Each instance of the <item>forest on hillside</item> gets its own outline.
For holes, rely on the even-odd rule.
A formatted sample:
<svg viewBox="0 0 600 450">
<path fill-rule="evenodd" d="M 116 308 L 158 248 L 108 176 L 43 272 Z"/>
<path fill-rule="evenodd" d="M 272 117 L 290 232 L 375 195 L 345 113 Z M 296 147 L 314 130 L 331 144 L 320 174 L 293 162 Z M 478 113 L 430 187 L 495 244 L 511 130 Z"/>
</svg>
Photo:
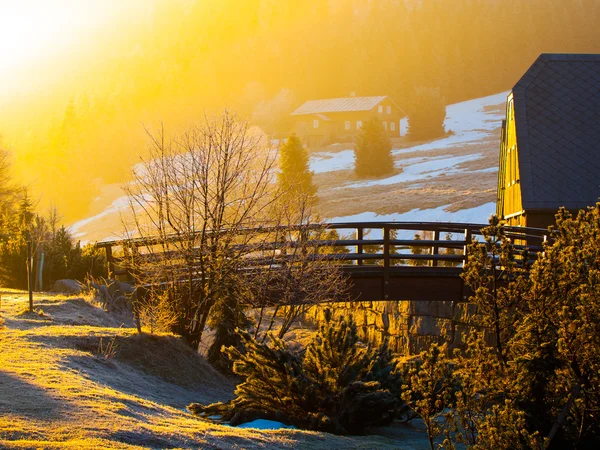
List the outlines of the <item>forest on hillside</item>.
<svg viewBox="0 0 600 450">
<path fill-rule="evenodd" d="M 447 104 L 509 90 L 541 52 L 600 52 L 600 3 L 596 0 L 390 0 L 156 0 L 145 2 L 137 15 L 123 19 L 77 51 L 66 55 L 56 67 L 42 66 L 28 75 L 35 79 L 24 93 L 15 88 L 12 96 L 0 99 L 0 134 L 4 136 L 4 146 L 12 152 L 18 179 L 32 187 L 34 195 L 41 196 L 41 207 L 54 203 L 63 213 L 67 222 L 87 216 L 89 203 L 98 195 L 103 184 L 125 181 L 132 166 L 144 152 L 145 128 L 155 129 L 161 121 L 167 128 L 178 130 L 205 113 L 227 107 L 277 129 L 286 129 L 285 116 L 306 99 L 356 95 L 391 95 L 402 108 L 418 108 L 412 95 L 418 86 L 439 88 Z"/>
</svg>

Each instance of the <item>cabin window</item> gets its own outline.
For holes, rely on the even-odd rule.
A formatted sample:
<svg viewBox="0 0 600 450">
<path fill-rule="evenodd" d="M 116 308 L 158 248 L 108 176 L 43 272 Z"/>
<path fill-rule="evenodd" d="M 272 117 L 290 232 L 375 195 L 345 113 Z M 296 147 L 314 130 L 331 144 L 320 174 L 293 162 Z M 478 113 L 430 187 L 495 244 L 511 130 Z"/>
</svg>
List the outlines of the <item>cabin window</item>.
<svg viewBox="0 0 600 450">
<path fill-rule="evenodd" d="M 379 114 L 383 113 L 383 105 L 379 105 L 378 108 L 378 113 L 381 113 Z"/>
<path fill-rule="evenodd" d="M 351 122 L 349 121 L 345 121 L 345 130 L 350 130 L 351 128 Z"/>
<path fill-rule="evenodd" d="M 387 125 L 388 125 L 387 122 L 386 123 L 384 120 L 383 125 L 384 130 L 388 131 L 387 130 L 388 128 Z"/>
<path fill-rule="evenodd" d="M 362 121 L 358 120 L 356 122 L 356 129 L 361 129 L 362 127 Z"/>
<path fill-rule="evenodd" d="M 389 116 L 390 114 L 391 116 L 392 110 L 391 106 L 387 105 L 389 106 L 386 106 L 386 112 Z"/>
<path fill-rule="evenodd" d="M 390 122 L 390 129 L 391 131 L 395 131 L 395 122 Z"/>
<path fill-rule="evenodd" d="M 318 119 L 314 119 L 313 122 L 313 128 L 318 128 L 319 126 L 319 121 Z"/>
</svg>

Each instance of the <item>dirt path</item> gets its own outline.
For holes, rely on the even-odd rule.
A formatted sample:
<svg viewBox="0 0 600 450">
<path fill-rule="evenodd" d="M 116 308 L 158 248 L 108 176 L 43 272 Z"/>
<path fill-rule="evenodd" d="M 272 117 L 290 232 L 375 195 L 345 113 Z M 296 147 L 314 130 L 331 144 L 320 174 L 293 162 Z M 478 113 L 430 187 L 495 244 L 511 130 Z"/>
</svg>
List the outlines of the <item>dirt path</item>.
<svg viewBox="0 0 600 450">
<path fill-rule="evenodd" d="M 36 313 L 26 313 L 27 299 L 26 294 L 15 291 L 3 291 L 1 316 L 4 322 L 0 331 L 0 448 L 249 448 L 308 448 L 312 449 L 381 448 L 414 449 L 424 448 L 410 431 L 399 440 L 373 436 L 347 438 L 325 434 L 292 430 L 265 431 L 233 428 L 205 422 L 187 413 L 183 407 L 193 401 L 209 403 L 232 396 L 233 383 L 216 372 L 203 360 L 173 336 L 138 336 L 131 327 L 121 325 L 117 319 L 83 299 L 49 295 L 35 295 Z"/>
</svg>

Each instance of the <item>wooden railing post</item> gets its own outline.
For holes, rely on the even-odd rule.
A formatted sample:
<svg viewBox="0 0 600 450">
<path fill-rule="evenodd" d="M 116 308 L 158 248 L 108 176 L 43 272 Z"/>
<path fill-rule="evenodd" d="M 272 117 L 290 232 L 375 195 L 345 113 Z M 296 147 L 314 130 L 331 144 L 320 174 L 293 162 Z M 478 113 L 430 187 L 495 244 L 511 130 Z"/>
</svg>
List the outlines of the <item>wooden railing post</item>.
<svg viewBox="0 0 600 450">
<path fill-rule="evenodd" d="M 390 230 L 389 226 L 384 226 L 383 231 L 384 242 L 383 249 L 384 274 L 383 279 L 383 292 L 385 300 L 389 299 L 390 287 Z"/>
<path fill-rule="evenodd" d="M 107 280 L 110 279 L 114 271 L 114 263 L 112 253 L 112 246 L 108 244 L 105 248 L 106 253 L 107 267 Z"/>
<path fill-rule="evenodd" d="M 463 251 L 464 252 L 463 265 L 463 269 L 466 264 L 467 264 L 468 258 L 468 245 L 470 244 L 472 236 L 472 233 L 470 228 L 466 228 L 464 233 L 464 237 L 465 243 Z"/>
<path fill-rule="evenodd" d="M 439 246 L 436 242 L 431 248 L 431 250 L 432 256 L 437 256 L 439 252 Z M 438 241 L 440 237 L 440 232 L 437 228 L 434 232 L 433 236 L 433 240 Z M 437 267 L 438 265 L 438 261 L 437 259 L 434 259 L 430 260 L 430 266 L 433 267 Z"/>
<path fill-rule="evenodd" d="M 361 227 L 357 227 L 356 230 L 356 239 L 359 240 L 363 240 L 364 238 L 364 229 Z M 360 257 L 363 253 L 363 244 L 357 244 L 357 253 Z M 362 259 L 358 259 L 357 261 L 357 265 L 363 265 L 363 261 Z"/>
</svg>

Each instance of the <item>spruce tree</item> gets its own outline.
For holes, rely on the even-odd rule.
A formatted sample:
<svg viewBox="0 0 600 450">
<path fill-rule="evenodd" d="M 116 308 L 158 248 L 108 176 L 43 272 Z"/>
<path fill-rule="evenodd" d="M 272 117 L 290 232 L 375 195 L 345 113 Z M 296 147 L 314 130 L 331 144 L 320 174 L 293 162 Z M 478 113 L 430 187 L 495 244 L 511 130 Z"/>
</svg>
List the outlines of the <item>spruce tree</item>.
<svg viewBox="0 0 600 450">
<path fill-rule="evenodd" d="M 193 404 L 188 407 L 194 413 L 208 416 L 219 414 L 233 425 L 259 417 L 265 417 L 293 424 L 299 427 L 342 434 L 360 434 L 366 427 L 384 424 L 392 420 L 397 410 L 400 382 L 386 345 L 376 349 L 361 344 L 358 340 L 357 328 L 352 320 L 343 317 L 336 320 L 326 311 L 324 322 L 304 351 L 290 349 L 285 342 L 270 333 L 270 343 L 263 343 L 251 338 L 248 333 L 242 332 L 240 336 L 245 348 L 243 352 L 234 347 L 223 349 L 233 363 L 233 372 L 246 379 L 237 386 L 234 399 L 229 402 L 205 406 Z"/>
<path fill-rule="evenodd" d="M 458 267 L 461 263 L 457 261 L 445 261 L 440 265 L 447 267 Z M 454 256 L 459 255 L 459 254 L 456 249 L 456 248 L 451 247 L 447 247 L 445 250 L 445 254 L 448 255 Z M 445 239 L 445 240 L 450 242 L 452 241 L 452 237 L 450 233 L 447 233 Z"/>
<path fill-rule="evenodd" d="M 293 133 L 287 140 L 285 144 L 280 150 L 280 171 L 278 174 L 278 182 L 284 193 L 291 196 L 303 196 L 314 197 L 316 193 L 316 189 L 312 179 L 313 174 L 309 168 L 309 158 L 307 152 L 299 138 Z"/>
<path fill-rule="evenodd" d="M 424 255 L 429 254 L 429 249 L 418 245 L 410 246 L 411 253 L 415 255 Z M 429 261 L 417 259 L 411 259 L 410 264 L 414 266 L 427 266 L 429 263 Z M 418 241 L 422 240 L 421 235 L 417 233 L 414 237 L 414 241 Z"/>
<path fill-rule="evenodd" d="M 392 147 L 391 143 L 384 129 L 382 124 L 377 117 L 373 117 L 363 124 L 362 129 L 357 138 L 355 149 L 355 173 L 358 177 L 365 178 L 382 176 L 393 172 L 394 168 L 394 161 L 391 153 Z"/>
<path fill-rule="evenodd" d="M 413 94 L 412 105 L 410 106 L 409 117 L 409 126 L 408 135 L 411 140 L 421 140 L 437 138 L 443 136 L 445 132 L 444 123 L 446 116 L 446 100 L 442 95 L 439 88 L 415 87 Z"/>
</svg>

